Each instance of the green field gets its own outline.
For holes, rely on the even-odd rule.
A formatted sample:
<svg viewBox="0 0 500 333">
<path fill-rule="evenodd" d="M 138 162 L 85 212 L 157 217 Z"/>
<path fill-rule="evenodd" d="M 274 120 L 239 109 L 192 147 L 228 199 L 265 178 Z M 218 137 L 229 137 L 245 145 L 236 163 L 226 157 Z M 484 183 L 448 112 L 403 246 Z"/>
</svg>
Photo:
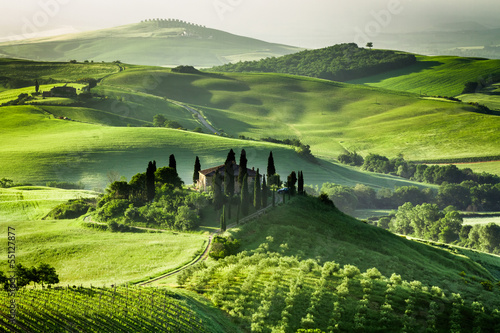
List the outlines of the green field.
<svg viewBox="0 0 500 333">
<path fill-rule="evenodd" d="M 305 175 L 306 184 L 321 184 L 326 181 L 353 185 L 363 183 L 376 187 L 388 187 L 401 186 L 413 183 L 397 177 L 361 172 L 356 169 L 320 160 L 318 164 L 312 163 L 298 156 L 292 148 L 274 144 L 226 138 L 163 128 L 112 127 L 55 119 L 39 107 L 27 106 L 14 106 L 0 108 L 2 119 L 0 137 L 3 144 L 0 148 L 0 174 L 17 182 L 29 182 L 35 184 L 44 184 L 49 181 L 66 181 L 75 182 L 82 181 L 89 190 L 95 187 L 104 188 L 107 184 L 107 172 L 115 171 L 129 179 L 136 173 L 144 172 L 149 161 L 156 160 L 159 166 L 168 165 L 168 156 L 175 153 L 179 175 L 187 185 L 191 183 L 195 156 L 200 156 L 202 169 L 222 164 L 232 147 L 239 155 L 240 147 L 246 149 L 249 165 L 265 171 L 269 151 L 273 151 L 278 173 L 286 176 L 293 170 L 306 170 Z"/>
<path fill-rule="evenodd" d="M 89 191 L 77 190 L 67 190 L 45 187 L 23 186 L 22 187 L 4 188 L 0 188 L 0 221 L 7 221 L 11 222 L 15 221 L 36 220 L 43 218 L 57 205 L 66 202 L 71 199 L 96 197 L 97 193 Z"/>
<path fill-rule="evenodd" d="M 448 56 L 417 56 L 418 62 L 414 65 L 399 70 L 391 71 L 381 74 L 357 80 L 350 81 L 350 83 L 360 84 L 393 90 L 410 92 L 422 95 L 426 95 L 455 96 L 460 95 L 464 88 L 465 82 L 478 82 L 479 80 L 486 79 L 495 74 L 500 74 L 500 60 L 491 60 L 472 58 L 467 58 Z"/>
<path fill-rule="evenodd" d="M 403 153 L 408 159 L 455 158 L 470 156 L 489 156 L 498 154 L 500 118 L 476 113 L 474 107 L 466 104 L 446 101 L 422 99 L 415 95 L 308 78 L 273 74 L 174 74 L 166 70 L 158 70 L 153 73 L 158 84 L 152 88 L 145 88 L 139 84 L 153 72 L 139 70 L 122 72 L 106 79 L 104 85 L 130 88 L 177 100 L 200 109 L 214 126 L 235 137 L 242 135 L 253 138 L 271 137 L 280 138 L 299 138 L 302 142 L 310 145 L 314 155 L 331 160 L 346 149 L 355 150 L 363 154 L 374 153 L 391 156 Z"/>
<path fill-rule="evenodd" d="M 464 218 L 464 224 L 468 225 L 483 224 L 495 223 L 499 225 L 500 225 L 500 217 L 474 217 L 472 218 Z"/>
<path fill-rule="evenodd" d="M 99 286 L 117 284 L 147 279 L 182 266 L 190 261 L 205 248 L 207 240 L 206 235 L 167 232 L 157 233 L 113 233 L 83 228 L 78 221 L 73 220 L 41 221 L 24 221 L 6 222 L 2 219 L 0 223 L 0 229 L 7 233 L 7 227 L 14 227 L 16 236 L 16 262 L 29 267 L 44 262 L 56 268 L 61 284 L 79 284 Z M 3 247 L 0 251 L 0 255 L 6 257 L 7 248 Z M 3 262 L 0 268 L 3 272 L 7 270 L 7 262 Z"/>
</svg>

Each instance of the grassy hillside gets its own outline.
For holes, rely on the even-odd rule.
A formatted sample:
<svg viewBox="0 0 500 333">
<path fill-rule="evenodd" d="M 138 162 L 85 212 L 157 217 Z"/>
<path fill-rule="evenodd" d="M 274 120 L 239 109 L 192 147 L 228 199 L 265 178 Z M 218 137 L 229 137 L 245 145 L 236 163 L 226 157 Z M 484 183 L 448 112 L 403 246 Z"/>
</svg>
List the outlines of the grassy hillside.
<svg viewBox="0 0 500 333">
<path fill-rule="evenodd" d="M 392 71 L 356 80 L 349 81 L 350 83 L 363 84 L 370 86 L 427 95 L 455 96 L 461 94 L 464 88 L 466 82 L 476 82 L 486 79 L 491 76 L 500 74 L 500 60 L 491 60 L 472 58 L 467 58 L 448 56 L 417 56 L 417 63 L 402 69 Z"/>
<path fill-rule="evenodd" d="M 34 184 L 44 184 L 48 181 L 66 181 L 75 182 L 82 181 L 87 188 L 105 187 L 108 181 L 107 174 L 112 170 L 130 179 L 134 174 L 145 171 L 148 161 L 156 160 L 158 166 L 168 165 L 168 156 L 173 153 L 176 157 L 178 172 L 186 184 L 191 184 L 195 155 L 200 157 L 202 169 L 222 164 L 232 147 L 239 156 L 240 148 L 246 149 L 249 166 L 265 170 L 269 151 L 273 151 L 278 174 L 287 175 L 293 170 L 304 170 L 306 184 L 321 184 L 325 181 L 354 185 L 359 182 L 378 187 L 387 187 L 392 188 L 396 185 L 405 185 L 410 183 L 400 178 L 383 175 L 374 175 L 321 160 L 319 164 L 312 163 L 302 158 L 290 147 L 267 143 L 232 139 L 177 130 L 162 128 L 128 127 L 112 127 L 55 119 L 41 108 L 32 106 L 13 106 L 0 108 L 1 123 L 0 138 L 3 144 L 0 148 L 0 174 L 17 182 L 30 182 Z"/>
<path fill-rule="evenodd" d="M 149 21 L 100 30 L 52 37 L 27 40 L 20 42 L 9 42 L 0 44 L 0 54 L 13 57 L 50 61 L 67 61 L 71 59 L 79 60 L 110 61 L 120 60 L 127 63 L 163 66 L 190 65 L 205 67 L 220 65 L 231 61 L 252 60 L 292 53 L 301 50 L 295 47 L 271 43 L 236 35 L 183 22 L 164 21 Z"/>
<path fill-rule="evenodd" d="M 370 152 L 391 156 L 403 153 L 408 159 L 453 158 L 472 156 L 493 156 L 498 154 L 500 118 L 476 113 L 476 109 L 470 105 L 453 102 L 420 98 L 413 94 L 404 93 L 301 77 L 275 74 L 216 74 L 212 73 L 190 74 L 175 74 L 166 70 L 144 71 L 139 70 L 122 72 L 106 79 L 104 85 L 133 89 L 177 100 L 201 109 L 214 126 L 235 137 L 242 135 L 253 138 L 271 137 L 280 138 L 299 138 L 302 142 L 311 146 L 313 154 L 328 159 L 334 158 L 345 149 L 366 154 Z M 145 88 L 141 83 L 153 74 L 157 85 Z"/>
<path fill-rule="evenodd" d="M 5 188 L 0 188 L 0 221 L 21 221 L 41 219 L 51 211 L 54 207 L 71 199 L 92 197 L 97 196 L 95 192 L 79 190 L 66 190 L 48 187 L 28 186 Z"/>
<path fill-rule="evenodd" d="M 173 233 L 169 232 L 159 233 L 115 233 L 83 228 L 76 220 L 38 221 L 24 221 L 6 222 L 2 219 L 0 226 L 5 231 L 9 225 L 15 228 L 17 249 L 15 261 L 29 267 L 43 263 L 48 263 L 56 269 L 61 284 L 77 284 L 105 286 L 147 279 L 175 269 L 186 264 L 203 251 L 206 245 L 207 237 L 200 234 Z M 6 260 L 0 267 L 0 271 L 6 272 L 8 268 Z M 7 256 L 7 247 L 0 249 L 0 255 Z"/>
<path fill-rule="evenodd" d="M 211 264 L 205 269 L 195 270 L 178 281 L 188 288 L 203 293 L 228 314 L 245 330 L 295 332 L 299 329 L 319 329 L 323 331 L 413 332 L 426 328 L 438 332 L 448 332 L 457 326 L 469 332 L 480 327 L 485 332 L 498 329 L 499 287 L 493 285 L 499 278 L 500 259 L 493 256 L 474 254 L 457 249 L 445 250 L 407 240 L 339 213 L 313 198 L 302 198 L 279 208 L 251 223 L 228 232 L 241 241 L 243 252 Z M 492 291 L 488 291 L 479 283 L 488 280 L 492 285 Z M 484 259 L 484 266 L 477 263 Z"/>
<path fill-rule="evenodd" d="M 79 63 L 57 62 L 41 62 L 13 59 L 6 59 L 0 58 L 0 91 L 16 88 L 32 86 L 32 90 L 28 93 L 34 92 L 35 79 L 41 84 L 52 84 L 58 82 L 76 82 L 78 79 L 87 78 L 99 79 L 113 73 L 120 71 L 120 67 L 116 64 L 104 63 Z M 45 90 L 41 87 L 41 91 Z"/>
</svg>

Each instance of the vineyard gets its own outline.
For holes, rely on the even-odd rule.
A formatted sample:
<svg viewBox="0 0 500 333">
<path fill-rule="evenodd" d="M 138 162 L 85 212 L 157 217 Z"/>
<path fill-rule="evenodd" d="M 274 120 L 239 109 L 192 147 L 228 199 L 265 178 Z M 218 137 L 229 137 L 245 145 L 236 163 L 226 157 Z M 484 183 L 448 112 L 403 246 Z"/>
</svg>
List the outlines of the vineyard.
<svg viewBox="0 0 500 333">
<path fill-rule="evenodd" d="M 267 251 L 265 243 L 252 254 L 243 251 L 237 256 L 228 257 L 209 267 L 192 272 L 190 276 L 178 279 L 188 288 L 205 294 L 219 307 L 228 313 L 244 329 L 254 332 L 295 332 L 300 329 L 319 329 L 323 332 L 460 332 L 498 332 L 500 328 L 500 309 L 490 308 L 475 299 L 479 295 L 469 296 L 452 293 L 435 286 L 425 286 L 419 281 L 405 281 L 396 273 L 387 279 L 374 267 L 363 273 L 354 265 L 345 265 L 341 268 L 339 264 L 330 261 L 320 265 L 313 259 L 302 260 Z M 498 293 L 497 286 L 493 292 Z"/>
<path fill-rule="evenodd" d="M 17 310 L 15 325 L 10 322 L 10 311 L 8 307 L 11 301 L 9 294 L 5 292 L 0 292 L 0 332 L 39 332 L 43 333 L 54 332 L 128 332 L 210 332 L 215 329 L 223 330 L 223 328 L 214 328 L 211 317 L 203 316 L 190 304 L 190 300 L 180 294 L 164 289 L 127 287 L 111 288 L 84 288 L 67 286 L 67 288 L 36 290 L 21 290 L 16 293 L 15 299 Z"/>
</svg>

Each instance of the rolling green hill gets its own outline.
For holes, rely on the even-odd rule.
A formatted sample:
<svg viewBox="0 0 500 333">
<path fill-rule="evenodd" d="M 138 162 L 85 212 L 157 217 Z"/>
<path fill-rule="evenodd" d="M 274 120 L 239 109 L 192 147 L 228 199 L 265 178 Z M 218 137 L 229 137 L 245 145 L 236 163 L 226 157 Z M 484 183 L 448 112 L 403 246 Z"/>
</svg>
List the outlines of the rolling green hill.
<svg viewBox="0 0 500 333">
<path fill-rule="evenodd" d="M 201 110 L 214 126 L 230 135 L 257 138 L 271 137 L 280 138 L 297 138 L 310 146 L 314 155 L 327 159 L 333 159 L 346 149 L 366 154 L 370 152 L 390 156 L 402 153 L 409 159 L 423 160 L 433 158 L 456 158 L 470 156 L 498 156 L 499 134 L 498 130 L 500 118 L 491 115 L 479 114 L 475 107 L 462 103 L 421 98 L 414 94 L 295 76 L 276 74 L 226 73 L 176 74 L 166 70 L 145 71 L 138 70 L 121 72 L 103 80 L 103 86 L 128 88 L 180 101 Z M 155 77 L 156 86 L 147 88 L 141 84 L 150 75 Z"/>
<path fill-rule="evenodd" d="M 231 230 L 227 234 L 240 240 L 242 253 L 209 264 L 207 268 L 192 271 L 177 280 L 187 288 L 202 293 L 223 310 L 245 330 L 295 332 L 299 329 L 319 329 L 324 332 L 337 330 L 344 332 L 386 332 L 417 331 L 423 328 L 435 328 L 434 332 L 449 332 L 456 324 L 468 332 L 479 326 L 486 331 L 498 329 L 499 287 L 493 284 L 500 278 L 500 258 L 455 248 L 441 249 L 405 239 L 378 228 L 365 224 L 328 207 L 315 198 L 297 198 L 287 205 L 281 206 L 253 222 Z M 490 281 L 493 290 L 487 291 L 480 282 Z"/>
<path fill-rule="evenodd" d="M 326 179 L 341 184 L 363 183 L 376 187 L 387 187 L 402 186 L 412 183 L 396 177 L 361 172 L 351 168 L 320 160 L 318 165 L 302 158 L 290 147 L 268 143 L 233 139 L 164 128 L 130 127 L 105 126 L 57 119 L 38 106 L 12 106 L 0 108 L 1 123 L 0 138 L 3 144 L 0 148 L 0 174 L 17 182 L 29 182 L 35 184 L 44 184 L 49 181 L 66 181 L 75 182 L 82 181 L 87 188 L 105 187 L 108 181 L 107 175 L 111 170 L 129 178 L 139 172 L 144 172 L 149 161 L 156 160 L 159 166 L 168 165 L 168 156 L 175 153 L 179 174 L 186 184 L 191 184 L 195 156 L 199 155 L 203 169 L 222 164 L 231 148 L 239 154 L 239 147 L 246 149 L 249 165 L 265 171 L 269 151 L 273 150 L 278 174 L 287 175 L 293 170 L 305 170 L 306 184 L 322 184 Z"/>
<path fill-rule="evenodd" d="M 403 91 L 426 95 L 456 96 L 461 94 L 467 82 L 478 82 L 500 74 L 500 59 L 491 60 L 474 58 L 466 58 L 450 56 L 417 56 L 417 63 L 413 65 L 400 69 L 348 82 L 358 84 L 364 84 L 370 86 L 394 90 Z"/>
<path fill-rule="evenodd" d="M 252 60 L 292 53 L 301 50 L 295 47 L 270 43 L 250 38 L 235 35 L 221 31 L 174 20 L 149 20 L 144 22 L 106 29 L 52 37 L 10 42 L 0 44 L 0 55 L 11 57 L 50 61 L 67 61 L 74 59 L 81 61 L 87 60 L 102 61 L 110 61 L 120 60 L 127 63 L 162 66 L 191 65 L 202 67 L 208 67 L 241 60 Z"/>
</svg>

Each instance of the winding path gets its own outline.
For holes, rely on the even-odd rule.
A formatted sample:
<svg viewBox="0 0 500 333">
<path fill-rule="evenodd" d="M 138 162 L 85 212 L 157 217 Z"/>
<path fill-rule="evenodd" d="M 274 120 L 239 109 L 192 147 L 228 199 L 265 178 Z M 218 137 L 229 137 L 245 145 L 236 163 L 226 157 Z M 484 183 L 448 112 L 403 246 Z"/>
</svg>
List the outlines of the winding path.
<svg viewBox="0 0 500 333">
<path fill-rule="evenodd" d="M 220 233 L 220 230 L 214 232 L 209 236 L 208 243 L 203 253 L 197 258 L 191 262 L 185 265 L 167 273 L 147 281 L 143 282 L 137 283 L 138 286 L 146 286 L 152 283 L 172 276 L 198 263 L 207 259 L 213 239 L 216 235 Z M 241 219 L 238 224 L 234 223 L 228 225 L 226 230 L 228 230 L 249 222 L 254 219 L 259 217 L 264 214 L 269 210 L 273 208 L 272 202 L 266 207 L 259 210 Z M 92 220 L 90 215 L 86 215 L 83 220 L 86 222 L 103 225 L 108 225 L 105 223 L 97 222 Z M 169 231 L 171 230 L 140 227 L 133 227 L 142 230 L 165 231 Z M 282 203 L 282 199 L 280 195 L 277 195 L 275 205 L 278 205 Z"/>
<path fill-rule="evenodd" d="M 206 128 L 207 128 L 209 132 L 218 135 L 218 131 L 211 125 L 206 120 L 199 111 L 193 108 L 176 101 L 172 100 L 166 100 L 173 104 L 177 105 L 187 110 L 195 115 L 200 123 Z"/>
</svg>

